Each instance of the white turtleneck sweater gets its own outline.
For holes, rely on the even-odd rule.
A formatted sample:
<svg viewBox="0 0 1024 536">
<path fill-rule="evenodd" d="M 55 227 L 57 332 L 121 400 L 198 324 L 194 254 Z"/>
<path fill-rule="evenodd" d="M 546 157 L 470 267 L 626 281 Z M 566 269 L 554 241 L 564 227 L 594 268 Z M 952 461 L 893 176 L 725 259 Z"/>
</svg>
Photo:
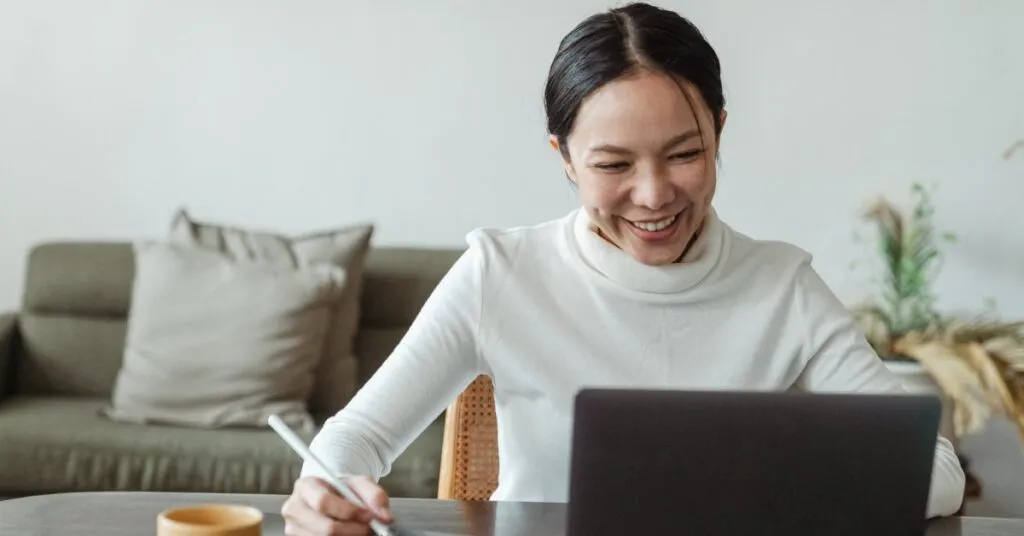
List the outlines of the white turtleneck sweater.
<svg viewBox="0 0 1024 536">
<path fill-rule="evenodd" d="M 654 267 L 641 264 L 592 232 L 585 210 L 576 210 L 565 217 L 540 225 L 502 230 L 478 230 L 468 234 L 468 249 L 441 281 L 394 352 L 344 409 L 330 418 L 312 443 L 312 449 L 341 475 L 367 475 L 376 480 L 387 474 L 394 459 L 481 373 L 493 378 L 499 434 L 500 476 L 494 500 L 563 502 L 567 500 L 573 397 L 581 387 L 702 388 L 852 392 L 899 392 L 903 388 L 868 346 L 849 313 L 812 268 L 810 254 L 785 243 L 753 240 L 731 229 L 711 211 L 704 230 L 681 264 Z M 940 436 L 937 441 L 928 517 L 952 514 L 960 507 L 964 489 L 964 475 L 950 443 Z M 307 465 L 302 474 L 318 474 Z"/>
</svg>

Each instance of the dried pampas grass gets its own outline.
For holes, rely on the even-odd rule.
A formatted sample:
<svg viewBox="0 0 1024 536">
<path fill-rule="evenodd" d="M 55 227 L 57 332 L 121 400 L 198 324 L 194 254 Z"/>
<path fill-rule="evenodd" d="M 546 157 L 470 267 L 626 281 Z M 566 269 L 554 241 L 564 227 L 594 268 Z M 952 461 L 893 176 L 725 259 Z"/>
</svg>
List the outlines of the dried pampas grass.
<svg viewBox="0 0 1024 536">
<path fill-rule="evenodd" d="M 855 317 L 875 351 L 884 358 L 905 358 L 918 362 L 952 403 L 954 433 L 959 436 L 980 432 L 993 414 L 1004 414 L 1016 423 L 1019 433 L 1024 441 L 1024 387 L 1020 378 L 1024 370 L 1024 322 L 1004 323 L 982 318 L 968 320 L 944 317 L 936 312 L 930 284 L 941 256 L 936 242 L 938 238 L 953 239 L 951 235 L 936 235 L 931 224 L 932 209 L 927 191 L 919 185 L 913 185 L 914 209 L 907 217 L 884 198 L 876 200 L 864 213 L 865 219 L 874 224 L 878 233 L 878 250 L 884 265 L 880 291 L 875 299 L 853 309 Z"/>
</svg>

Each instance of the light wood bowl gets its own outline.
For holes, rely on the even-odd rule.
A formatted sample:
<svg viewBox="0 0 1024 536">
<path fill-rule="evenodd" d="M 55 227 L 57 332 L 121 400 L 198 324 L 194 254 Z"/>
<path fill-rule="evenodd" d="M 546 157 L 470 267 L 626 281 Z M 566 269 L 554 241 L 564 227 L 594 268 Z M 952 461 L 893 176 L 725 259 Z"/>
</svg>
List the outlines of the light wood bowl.
<svg viewBox="0 0 1024 536">
<path fill-rule="evenodd" d="M 157 520 L 157 536 L 261 536 L 263 516 L 262 511 L 246 506 L 223 504 L 205 504 L 184 507 L 170 508 L 160 513 Z"/>
</svg>

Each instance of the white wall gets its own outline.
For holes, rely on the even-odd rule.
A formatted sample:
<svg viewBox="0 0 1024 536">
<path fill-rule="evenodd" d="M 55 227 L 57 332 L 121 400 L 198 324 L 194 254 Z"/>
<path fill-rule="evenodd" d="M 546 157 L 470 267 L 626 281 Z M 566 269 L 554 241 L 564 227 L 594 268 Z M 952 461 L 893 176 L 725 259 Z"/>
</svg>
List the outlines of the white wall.
<svg viewBox="0 0 1024 536">
<path fill-rule="evenodd" d="M 377 242 L 458 246 L 471 227 L 527 224 L 559 216 L 576 202 L 546 141 L 541 102 L 544 75 L 559 38 L 583 17 L 610 4 L 604 0 L 532 1 L 409 0 L 404 2 L 129 0 L 0 0 L 0 309 L 12 308 L 20 299 L 24 257 L 31 244 L 48 239 L 125 239 L 162 234 L 175 207 L 186 206 L 198 217 L 297 232 L 371 218 L 378 224 Z M 1018 0 L 883 0 L 669 1 L 703 28 L 722 57 L 730 116 L 723 143 L 723 168 L 717 206 L 728 222 L 753 236 L 789 240 L 815 253 L 817 268 L 846 300 L 860 296 L 867 274 L 851 273 L 848 263 L 865 251 L 850 240 L 860 206 L 877 192 L 904 198 L 910 181 L 938 182 L 939 224 L 960 234 L 939 284 L 944 306 L 975 310 L 991 295 L 1005 315 L 1024 318 L 1024 153 L 1006 162 L 1000 156 L 1024 131 L 1024 4 Z"/>
</svg>

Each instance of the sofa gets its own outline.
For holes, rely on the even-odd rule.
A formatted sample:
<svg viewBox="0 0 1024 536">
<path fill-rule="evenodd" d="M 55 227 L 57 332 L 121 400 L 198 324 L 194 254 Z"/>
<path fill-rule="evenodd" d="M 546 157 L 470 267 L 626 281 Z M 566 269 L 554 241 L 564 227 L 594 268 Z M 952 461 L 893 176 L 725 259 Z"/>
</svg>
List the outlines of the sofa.
<svg viewBox="0 0 1024 536">
<path fill-rule="evenodd" d="M 124 348 L 135 266 L 131 242 L 46 242 L 29 251 L 21 311 L 0 314 L 0 497 L 75 491 L 169 491 L 257 493 L 289 493 L 302 465 L 297 456 L 268 428 L 242 427 L 210 429 L 166 425 L 121 423 L 102 416 L 100 409 L 109 402 Z M 460 255 L 460 250 L 399 247 L 371 247 L 365 262 L 356 348 L 359 386 L 368 379 L 394 348 L 436 284 Z M 442 413 L 398 459 L 380 484 L 394 497 L 436 497 L 444 423 Z M 330 415 L 314 415 L 318 427 Z M 308 441 L 316 430 L 304 433 Z"/>
</svg>

